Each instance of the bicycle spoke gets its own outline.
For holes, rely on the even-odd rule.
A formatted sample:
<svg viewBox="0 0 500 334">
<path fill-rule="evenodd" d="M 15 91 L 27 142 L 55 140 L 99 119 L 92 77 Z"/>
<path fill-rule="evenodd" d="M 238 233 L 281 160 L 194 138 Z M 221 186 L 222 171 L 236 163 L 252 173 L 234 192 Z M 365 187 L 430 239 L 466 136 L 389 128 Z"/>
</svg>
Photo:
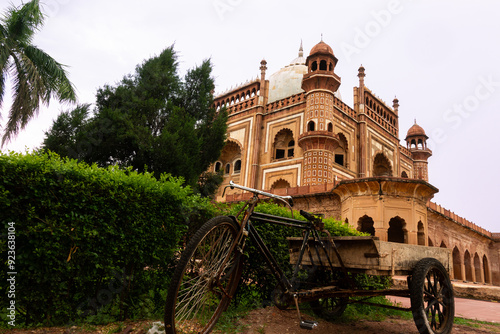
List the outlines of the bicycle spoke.
<svg viewBox="0 0 500 334">
<path fill-rule="evenodd" d="M 191 331 L 199 332 L 214 322 L 213 318 L 224 299 L 229 301 L 232 297 L 229 290 L 232 285 L 230 278 L 236 266 L 234 255 L 230 254 L 236 233 L 233 225 L 221 225 L 212 229 L 200 240 L 185 267 L 183 276 L 178 289 L 175 311 L 175 325 L 177 334 Z"/>
</svg>

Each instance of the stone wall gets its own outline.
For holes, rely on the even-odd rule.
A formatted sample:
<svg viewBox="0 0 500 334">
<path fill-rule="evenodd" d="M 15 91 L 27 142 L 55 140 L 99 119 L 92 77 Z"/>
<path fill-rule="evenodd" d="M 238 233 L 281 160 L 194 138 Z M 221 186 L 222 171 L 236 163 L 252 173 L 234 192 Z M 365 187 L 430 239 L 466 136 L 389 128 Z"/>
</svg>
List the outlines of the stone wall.
<svg viewBox="0 0 500 334">
<path fill-rule="evenodd" d="M 482 234 L 474 228 L 466 225 L 461 224 L 446 215 L 429 208 L 428 219 L 429 235 L 428 233 L 429 244 L 438 247 L 445 247 L 453 250 L 453 257 L 454 269 L 451 276 L 455 279 L 464 281 L 500 285 L 500 243 L 494 240 L 487 234 Z"/>
<path fill-rule="evenodd" d="M 332 217 L 336 219 L 341 220 L 341 207 L 340 200 L 339 196 L 333 193 L 319 193 L 321 194 L 293 196 L 294 206 L 294 210 L 302 210 L 316 214 L 324 214 L 325 217 Z"/>
</svg>

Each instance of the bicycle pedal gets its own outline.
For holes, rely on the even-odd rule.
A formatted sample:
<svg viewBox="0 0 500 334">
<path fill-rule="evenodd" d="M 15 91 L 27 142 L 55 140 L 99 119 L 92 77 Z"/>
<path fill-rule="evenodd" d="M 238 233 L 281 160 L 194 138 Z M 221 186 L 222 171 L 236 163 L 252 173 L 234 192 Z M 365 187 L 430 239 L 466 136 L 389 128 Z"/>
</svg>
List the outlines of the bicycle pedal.
<svg viewBox="0 0 500 334">
<path fill-rule="evenodd" d="M 311 330 L 317 327 L 318 325 L 319 324 L 315 321 L 306 320 L 302 320 L 300 323 L 300 327 L 303 329 L 306 329 Z"/>
</svg>

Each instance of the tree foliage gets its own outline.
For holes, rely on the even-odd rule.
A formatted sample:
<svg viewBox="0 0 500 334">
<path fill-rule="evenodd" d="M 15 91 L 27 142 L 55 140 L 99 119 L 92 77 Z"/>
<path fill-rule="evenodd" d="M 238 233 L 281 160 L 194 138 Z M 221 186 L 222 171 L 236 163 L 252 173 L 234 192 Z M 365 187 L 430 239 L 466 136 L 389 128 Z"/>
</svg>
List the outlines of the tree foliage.
<svg viewBox="0 0 500 334">
<path fill-rule="evenodd" d="M 47 133 L 43 148 L 67 156 L 103 166 L 112 165 L 130 167 L 140 172 L 147 170 L 152 171 L 158 178 L 163 172 L 184 178 L 187 184 L 195 186 L 200 176 L 219 155 L 225 141 L 227 114 L 223 111 L 218 113 L 212 108 L 213 100 L 214 81 L 211 76 L 212 66 L 209 60 L 188 71 L 184 78 L 179 77 L 177 57 L 173 47 L 169 47 L 160 53 L 137 66 L 134 73 L 127 75 L 115 86 L 107 85 L 98 89 L 94 114 L 90 116 L 87 106 L 80 106 L 74 110 L 62 113 Z"/>
<path fill-rule="evenodd" d="M 2 139 L 2 146 L 9 141 L 22 129 L 26 126 L 31 119 L 39 113 L 40 103 L 49 104 L 51 97 L 55 97 L 60 101 L 75 101 L 76 97 L 74 89 L 63 66 L 42 50 L 32 44 L 34 35 L 43 26 L 44 16 L 40 8 L 39 0 L 32 0 L 19 7 L 10 6 L 0 20 L 0 106 L 1 108 L 6 89 L 6 82 L 9 77 L 13 84 L 13 102 L 9 112 L 8 121 Z"/>
</svg>

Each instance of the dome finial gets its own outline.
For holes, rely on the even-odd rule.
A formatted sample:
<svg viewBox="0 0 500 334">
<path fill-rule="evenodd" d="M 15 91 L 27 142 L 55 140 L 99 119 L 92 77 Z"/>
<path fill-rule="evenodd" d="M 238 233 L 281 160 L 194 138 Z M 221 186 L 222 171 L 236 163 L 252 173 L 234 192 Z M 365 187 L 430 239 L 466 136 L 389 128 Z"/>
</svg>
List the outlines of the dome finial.
<svg viewBox="0 0 500 334">
<path fill-rule="evenodd" d="M 303 43 L 301 38 L 301 41 L 298 55 L 299 57 L 303 57 Z"/>
<path fill-rule="evenodd" d="M 321 33 L 321 42 L 323 42 L 323 33 Z"/>
<path fill-rule="evenodd" d="M 393 102 L 393 109 L 397 116 L 398 113 L 399 103 L 399 101 L 395 95 Z"/>
<path fill-rule="evenodd" d="M 263 59 L 260 64 L 261 64 L 260 68 L 261 72 L 261 80 L 262 82 L 265 81 L 265 77 L 267 68 L 267 61 L 264 59 Z"/>
</svg>

